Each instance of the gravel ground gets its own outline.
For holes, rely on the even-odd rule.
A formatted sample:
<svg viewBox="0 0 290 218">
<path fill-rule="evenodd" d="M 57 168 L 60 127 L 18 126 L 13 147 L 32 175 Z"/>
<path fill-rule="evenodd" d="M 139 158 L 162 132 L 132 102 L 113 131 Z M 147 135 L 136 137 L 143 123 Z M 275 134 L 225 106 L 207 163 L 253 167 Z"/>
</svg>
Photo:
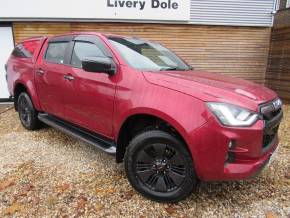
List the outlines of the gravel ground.
<svg viewBox="0 0 290 218">
<path fill-rule="evenodd" d="M 85 143 L 76 140 L 60 132 L 48 127 L 34 132 L 25 131 L 21 126 L 17 114 L 13 109 L 0 114 L 0 217 L 265 217 L 269 218 L 282 217 L 290 217 L 290 105 L 284 107 L 285 117 L 280 130 L 280 148 L 273 163 L 269 166 L 255 179 L 238 182 L 201 183 L 189 199 L 175 204 L 163 204 L 153 202 L 142 197 L 132 189 L 127 180 L 124 171 L 124 166 L 115 163 L 114 157 L 97 150 Z"/>
</svg>

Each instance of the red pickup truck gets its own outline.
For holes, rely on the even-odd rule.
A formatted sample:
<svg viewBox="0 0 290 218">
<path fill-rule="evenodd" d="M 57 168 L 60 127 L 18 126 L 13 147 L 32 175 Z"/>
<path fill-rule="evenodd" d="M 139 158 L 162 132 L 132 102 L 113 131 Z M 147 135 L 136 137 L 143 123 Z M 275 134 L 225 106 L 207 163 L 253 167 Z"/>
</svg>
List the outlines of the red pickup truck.
<svg viewBox="0 0 290 218">
<path fill-rule="evenodd" d="M 40 127 L 40 123 L 45 123 L 95 146 L 110 154 L 115 154 L 117 162 L 125 161 L 125 169 L 129 180 L 133 187 L 143 195 L 157 201 L 172 202 L 182 200 L 191 193 L 199 180 L 206 181 L 235 180 L 245 179 L 256 175 L 269 161 L 278 144 L 277 134 L 279 125 L 283 115 L 281 102 L 276 93 L 265 87 L 245 80 L 195 70 L 171 51 L 157 43 L 131 37 L 97 33 L 73 33 L 52 37 L 31 38 L 17 44 L 6 66 L 8 85 L 22 124 L 27 130 L 34 130 Z"/>
</svg>

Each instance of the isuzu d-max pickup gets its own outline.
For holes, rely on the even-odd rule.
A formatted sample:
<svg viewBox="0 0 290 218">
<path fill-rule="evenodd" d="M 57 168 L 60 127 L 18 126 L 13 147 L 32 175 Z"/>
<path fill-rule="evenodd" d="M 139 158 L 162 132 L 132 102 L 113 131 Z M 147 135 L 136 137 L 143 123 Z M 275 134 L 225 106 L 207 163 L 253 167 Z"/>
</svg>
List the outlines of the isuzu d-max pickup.
<svg viewBox="0 0 290 218">
<path fill-rule="evenodd" d="M 34 130 L 44 123 L 93 145 L 108 153 L 116 155 L 116 162 L 124 162 L 126 173 L 132 186 L 143 195 L 156 201 L 171 202 L 178 201 L 190 195 L 199 180 L 208 181 L 240 180 L 253 177 L 268 163 L 278 144 L 277 133 L 283 115 L 281 102 L 276 93 L 265 87 L 245 80 L 195 70 L 175 54 L 160 44 L 132 37 L 125 37 L 109 34 L 80 32 L 51 37 L 30 38 L 16 45 L 6 65 L 8 86 L 22 125 L 29 130 Z"/>
</svg>

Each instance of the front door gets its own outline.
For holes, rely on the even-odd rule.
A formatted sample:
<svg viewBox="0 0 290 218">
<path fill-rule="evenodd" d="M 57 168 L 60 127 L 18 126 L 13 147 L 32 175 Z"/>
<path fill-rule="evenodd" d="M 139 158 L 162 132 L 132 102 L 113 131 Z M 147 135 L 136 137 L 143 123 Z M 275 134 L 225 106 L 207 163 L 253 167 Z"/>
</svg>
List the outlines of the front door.
<svg viewBox="0 0 290 218">
<path fill-rule="evenodd" d="M 94 73 L 83 71 L 81 61 L 86 57 L 103 57 L 108 55 L 108 52 L 100 39 L 95 36 L 87 37 L 78 36 L 72 43 L 72 52 L 70 64 L 71 67 L 67 67 L 66 71 L 69 77 L 66 81 L 66 90 L 64 93 L 64 107 L 66 119 L 76 124 L 108 137 L 112 137 L 112 124 L 113 116 L 114 100 L 116 85 L 116 76 L 110 76 L 104 73 Z"/>
</svg>

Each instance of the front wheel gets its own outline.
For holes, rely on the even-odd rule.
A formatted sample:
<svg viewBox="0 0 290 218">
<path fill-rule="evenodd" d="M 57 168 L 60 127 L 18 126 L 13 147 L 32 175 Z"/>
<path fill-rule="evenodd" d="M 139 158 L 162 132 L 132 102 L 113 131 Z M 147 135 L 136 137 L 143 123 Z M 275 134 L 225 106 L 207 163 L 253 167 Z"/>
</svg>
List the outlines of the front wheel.
<svg viewBox="0 0 290 218">
<path fill-rule="evenodd" d="M 37 117 L 38 113 L 35 109 L 29 95 L 27 93 L 23 92 L 18 96 L 17 107 L 18 111 L 20 120 L 23 126 L 24 127 L 29 130 L 35 130 L 39 128 L 40 126 L 40 122 Z"/>
<path fill-rule="evenodd" d="M 128 178 L 133 187 L 144 196 L 156 201 L 163 202 L 176 202 L 185 198 L 191 194 L 197 182 L 197 178 L 194 169 L 193 163 L 190 154 L 182 142 L 168 133 L 158 130 L 154 130 L 150 131 L 147 131 L 134 137 L 126 151 L 125 162 L 125 167 Z"/>
</svg>

